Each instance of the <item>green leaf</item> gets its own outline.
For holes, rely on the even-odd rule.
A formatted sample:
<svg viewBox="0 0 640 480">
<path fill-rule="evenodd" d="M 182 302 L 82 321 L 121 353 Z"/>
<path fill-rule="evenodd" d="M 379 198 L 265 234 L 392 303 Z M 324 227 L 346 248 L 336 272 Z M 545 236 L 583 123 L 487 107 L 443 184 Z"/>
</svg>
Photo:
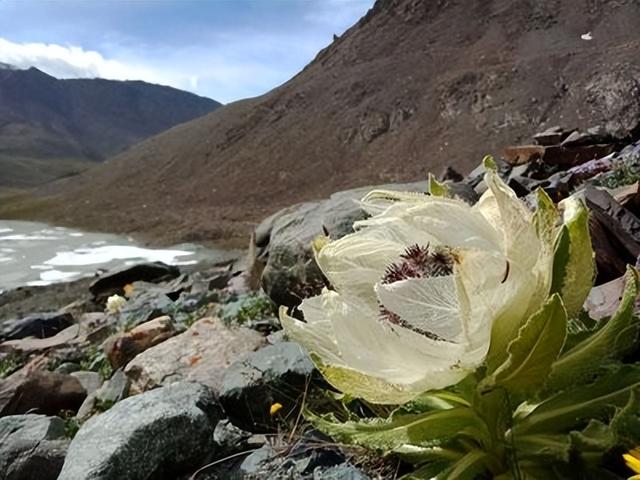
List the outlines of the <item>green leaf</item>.
<svg viewBox="0 0 640 480">
<path fill-rule="evenodd" d="M 431 462 L 422 466 L 413 472 L 402 476 L 399 480 L 429 480 L 445 478 L 446 473 L 450 468 L 451 463 L 446 461 L 442 461 L 438 462 Z"/>
<path fill-rule="evenodd" d="M 555 240 L 556 233 L 556 226 L 559 221 L 559 212 L 549 196 L 541 187 L 536 190 L 537 203 L 537 207 L 533 220 L 538 236 L 543 242 L 545 244 L 552 245 Z"/>
<path fill-rule="evenodd" d="M 507 346 L 508 358 L 494 373 L 483 382 L 485 389 L 501 386 L 518 395 L 528 395 L 534 393 L 545 383 L 554 361 L 558 358 L 566 339 L 567 317 L 562 301 L 558 295 L 554 294 L 539 311 L 532 315 L 520 329 L 517 337 Z"/>
<path fill-rule="evenodd" d="M 522 435 L 541 434 L 567 433 L 578 428 L 582 428 L 591 420 L 607 420 L 612 416 L 616 409 L 627 405 L 632 391 L 640 386 L 640 366 L 630 365 L 624 365 L 610 372 L 592 383 L 564 391 L 539 404 L 532 412 L 521 420 L 517 421 L 511 431 L 511 436 L 516 439 Z"/>
<path fill-rule="evenodd" d="M 512 446 L 515 450 L 517 454 L 517 458 L 521 460 L 526 459 L 534 459 L 539 462 L 548 461 L 558 461 L 567 462 L 570 458 L 570 451 L 571 447 L 569 435 L 565 433 L 555 434 L 539 434 L 519 435 L 512 439 L 514 442 Z"/>
<path fill-rule="evenodd" d="M 484 167 L 486 171 L 497 171 L 497 165 L 492 155 L 487 155 L 483 158 L 482 163 Z"/>
<path fill-rule="evenodd" d="M 553 273 L 551 293 L 560 293 L 570 319 L 578 315 L 593 285 L 595 270 L 594 259 L 589 230 L 588 215 L 588 210 L 585 204 L 577 198 L 570 197 L 562 202 L 564 209 L 564 223 L 559 236 L 554 257 Z"/>
<path fill-rule="evenodd" d="M 428 175 L 428 191 L 430 195 L 440 197 L 447 197 L 449 192 L 447 185 L 438 181 L 430 172 Z"/>
<path fill-rule="evenodd" d="M 485 451 L 479 450 L 472 450 L 453 465 L 451 469 L 444 478 L 447 480 L 474 480 L 480 478 L 489 471 L 489 464 L 491 460 L 489 456 Z"/>
<path fill-rule="evenodd" d="M 405 415 L 396 415 L 387 419 L 377 418 L 353 422 L 340 423 L 329 417 L 320 417 L 307 412 L 306 418 L 317 428 L 338 441 L 360 445 L 370 448 L 391 452 L 400 447 L 407 444 L 426 447 L 443 445 L 455 437 L 467 436 L 478 442 L 488 443 L 489 435 L 483 422 L 470 408 L 461 407 L 452 409 L 421 414 Z"/>
<path fill-rule="evenodd" d="M 634 389 L 626 406 L 618 412 L 616 414 L 610 423 L 610 428 L 615 433 L 616 443 L 630 449 L 640 445 L 640 403 L 638 400 L 639 391 Z"/>
<path fill-rule="evenodd" d="M 553 365 L 548 384 L 549 391 L 555 391 L 579 383 L 592 378 L 599 368 L 609 360 L 621 357 L 636 345 L 640 328 L 640 320 L 633 315 L 639 286 L 638 272 L 632 267 L 628 267 L 626 275 L 626 284 L 622 299 L 617 311 L 609 321 L 600 329 L 563 354 Z"/>
</svg>

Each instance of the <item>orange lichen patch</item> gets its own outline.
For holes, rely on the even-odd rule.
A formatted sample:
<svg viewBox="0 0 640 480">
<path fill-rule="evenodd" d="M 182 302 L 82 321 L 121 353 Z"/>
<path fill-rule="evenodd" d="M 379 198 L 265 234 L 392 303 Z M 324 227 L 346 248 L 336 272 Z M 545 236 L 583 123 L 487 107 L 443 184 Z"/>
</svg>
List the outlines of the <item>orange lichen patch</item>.
<svg viewBox="0 0 640 480">
<path fill-rule="evenodd" d="M 124 295 L 127 298 L 131 298 L 134 292 L 134 286 L 131 284 L 127 284 L 123 287 Z"/>
<path fill-rule="evenodd" d="M 192 366 L 196 365 L 202 358 L 202 356 L 200 355 L 194 355 L 196 356 L 189 357 L 188 360 L 189 365 Z"/>
</svg>

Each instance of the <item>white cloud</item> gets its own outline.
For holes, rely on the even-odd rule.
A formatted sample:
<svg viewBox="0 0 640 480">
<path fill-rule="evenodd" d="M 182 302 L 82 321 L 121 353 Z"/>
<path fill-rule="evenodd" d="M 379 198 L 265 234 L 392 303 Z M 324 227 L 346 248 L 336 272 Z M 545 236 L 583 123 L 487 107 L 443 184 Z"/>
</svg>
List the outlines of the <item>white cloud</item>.
<svg viewBox="0 0 640 480">
<path fill-rule="evenodd" d="M 120 61 L 106 58 L 98 52 L 84 49 L 77 46 L 65 46 L 56 44 L 34 43 L 15 43 L 0 37 L 0 62 L 6 63 L 19 68 L 28 68 L 34 66 L 57 78 L 87 78 L 98 77 L 119 80 L 129 80 L 136 79 L 162 83 L 171 83 L 171 79 L 166 77 L 160 72 L 142 66 L 138 64 L 126 64 Z"/>
<path fill-rule="evenodd" d="M 93 43 L 95 49 L 86 49 L 77 44 L 30 42 L 21 43 L 0 37 L 0 62 L 23 68 L 35 67 L 58 78 L 102 78 L 118 80 L 139 80 L 166 85 L 208 96 L 224 103 L 265 93 L 293 76 L 323 48 L 331 43 L 331 33 L 340 33 L 354 22 L 374 0 L 323 0 L 319 2 L 309 2 L 302 23 L 307 26 L 303 34 L 298 30 L 285 28 L 256 30 L 243 27 L 241 23 L 227 28 L 208 30 L 190 44 L 159 45 L 128 36 L 120 32 L 107 30 L 108 35 L 102 35 L 100 43 Z"/>
</svg>

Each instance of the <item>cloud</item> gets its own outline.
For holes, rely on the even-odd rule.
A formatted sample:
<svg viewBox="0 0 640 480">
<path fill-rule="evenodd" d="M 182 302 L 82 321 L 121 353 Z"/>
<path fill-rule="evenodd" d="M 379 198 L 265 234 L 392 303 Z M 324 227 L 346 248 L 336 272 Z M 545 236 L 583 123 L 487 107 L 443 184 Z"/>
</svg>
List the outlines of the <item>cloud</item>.
<svg viewBox="0 0 640 480">
<path fill-rule="evenodd" d="M 96 51 L 86 50 L 78 46 L 65 46 L 56 44 L 34 43 L 15 43 L 0 37 L 0 61 L 19 68 L 27 68 L 35 66 L 55 77 L 62 78 L 87 78 L 98 77 L 119 80 L 128 80 L 137 79 L 162 83 L 170 83 L 171 79 L 167 78 L 160 72 L 134 64 L 126 64 L 120 61 L 106 58 L 100 53 Z"/>
<path fill-rule="evenodd" d="M 205 28 L 189 15 L 188 20 L 193 27 L 186 37 L 167 34 L 163 42 L 155 41 L 155 33 L 132 28 L 124 24 L 113 25 L 108 22 L 100 28 L 101 15 L 92 16 L 98 24 L 90 26 L 83 23 L 75 30 L 58 21 L 59 28 L 47 30 L 50 35 L 43 35 L 31 27 L 27 33 L 14 34 L 23 41 L 19 41 L 9 33 L 0 36 L 0 62 L 20 68 L 36 67 L 58 78 L 102 78 L 118 80 L 139 80 L 166 85 L 204 95 L 224 103 L 265 93 L 292 77 L 314 58 L 318 51 L 331 43 L 332 33 L 340 34 L 351 25 L 373 4 L 373 0 L 323 0 L 291 4 L 286 8 L 279 6 L 264 10 L 269 14 L 259 29 L 252 23 L 256 18 L 245 15 L 232 22 Z M 88 33 L 99 28 L 101 34 Z M 272 18 L 276 13 L 277 23 Z M 170 21 L 164 18 L 165 26 Z M 114 8 L 122 4 L 113 3 Z M 74 36 L 79 31 L 83 34 Z"/>
</svg>

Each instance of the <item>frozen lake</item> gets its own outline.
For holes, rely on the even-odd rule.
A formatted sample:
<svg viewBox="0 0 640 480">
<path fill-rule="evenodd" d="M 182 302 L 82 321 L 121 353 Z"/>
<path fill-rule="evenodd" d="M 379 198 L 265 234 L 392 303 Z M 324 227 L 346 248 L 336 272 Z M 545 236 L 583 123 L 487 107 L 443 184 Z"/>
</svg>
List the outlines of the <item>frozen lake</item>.
<svg viewBox="0 0 640 480">
<path fill-rule="evenodd" d="M 128 237 L 98 233 L 91 233 L 34 222 L 0 220 L 0 292 L 8 289 L 26 285 L 44 285 L 56 282 L 69 281 L 82 277 L 94 275 L 98 270 L 114 268 L 146 261 L 159 261 L 174 265 L 185 265 L 194 264 L 203 259 L 221 261 L 233 256 L 232 252 L 219 251 L 208 249 L 193 245 L 183 245 L 168 249 L 154 249 L 141 247 Z"/>
</svg>

